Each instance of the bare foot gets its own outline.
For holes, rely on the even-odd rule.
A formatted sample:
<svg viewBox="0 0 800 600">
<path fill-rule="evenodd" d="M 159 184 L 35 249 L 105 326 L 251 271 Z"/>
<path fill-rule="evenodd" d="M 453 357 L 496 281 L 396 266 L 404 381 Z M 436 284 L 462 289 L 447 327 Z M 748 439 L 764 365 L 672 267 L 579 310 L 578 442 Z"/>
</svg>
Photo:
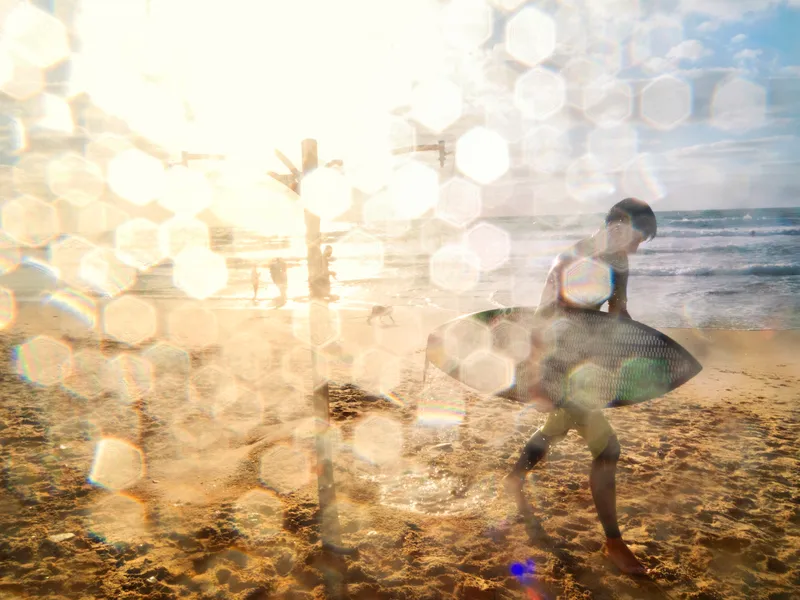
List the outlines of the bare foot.
<svg viewBox="0 0 800 600">
<path fill-rule="evenodd" d="M 533 513 L 532 508 L 523 490 L 525 479 L 524 477 L 514 473 L 511 473 L 504 478 L 502 483 L 505 493 L 514 500 L 520 513 L 525 515 Z"/>
<path fill-rule="evenodd" d="M 643 575 L 647 573 L 647 570 L 639 561 L 621 538 L 607 538 L 606 542 L 603 549 L 604 554 L 612 561 L 619 570 L 628 575 Z"/>
</svg>

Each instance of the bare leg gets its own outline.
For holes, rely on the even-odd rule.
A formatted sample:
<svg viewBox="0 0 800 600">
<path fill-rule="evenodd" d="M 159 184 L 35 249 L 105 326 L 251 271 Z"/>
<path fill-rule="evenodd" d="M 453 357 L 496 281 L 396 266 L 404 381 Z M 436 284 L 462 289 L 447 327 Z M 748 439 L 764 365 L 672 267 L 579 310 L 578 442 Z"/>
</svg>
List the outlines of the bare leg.
<svg viewBox="0 0 800 600">
<path fill-rule="evenodd" d="M 616 436 L 612 436 L 603 452 L 594 459 L 590 474 L 590 486 L 599 519 L 607 537 L 604 552 L 621 571 L 628 574 L 643 574 L 647 571 L 636 558 L 622 539 L 617 519 L 615 477 L 617 464 L 620 454 L 620 447 Z"/>
<path fill-rule="evenodd" d="M 515 501 L 520 512 L 526 514 L 531 513 L 531 506 L 523 491 L 526 474 L 544 458 L 550 446 L 550 440 L 538 429 L 525 445 L 517 462 L 511 472 L 504 479 L 503 484 L 506 491 Z"/>
</svg>

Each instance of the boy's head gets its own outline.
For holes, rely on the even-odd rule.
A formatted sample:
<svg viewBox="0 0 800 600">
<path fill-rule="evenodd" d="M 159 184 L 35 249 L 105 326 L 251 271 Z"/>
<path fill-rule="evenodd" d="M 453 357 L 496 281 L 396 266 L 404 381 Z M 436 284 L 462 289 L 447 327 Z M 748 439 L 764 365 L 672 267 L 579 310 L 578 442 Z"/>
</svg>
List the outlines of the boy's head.
<svg viewBox="0 0 800 600">
<path fill-rule="evenodd" d="M 613 206 L 609 211 L 605 219 L 610 244 L 621 250 L 631 254 L 636 252 L 640 243 L 654 238 L 657 233 L 657 224 L 654 212 L 646 202 L 633 198 L 626 198 Z"/>
</svg>

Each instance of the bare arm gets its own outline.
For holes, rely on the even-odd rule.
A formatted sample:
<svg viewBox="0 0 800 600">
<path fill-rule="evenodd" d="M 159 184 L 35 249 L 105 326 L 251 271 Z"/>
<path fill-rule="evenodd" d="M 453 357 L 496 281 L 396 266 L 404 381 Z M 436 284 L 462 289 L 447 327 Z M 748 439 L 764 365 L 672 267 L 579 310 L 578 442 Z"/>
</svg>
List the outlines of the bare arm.
<svg viewBox="0 0 800 600">
<path fill-rule="evenodd" d="M 627 309 L 627 291 L 628 273 L 627 269 L 615 270 L 615 275 L 613 281 L 612 293 L 608 302 L 608 310 L 609 314 L 618 315 L 629 319 L 631 318 Z"/>
</svg>

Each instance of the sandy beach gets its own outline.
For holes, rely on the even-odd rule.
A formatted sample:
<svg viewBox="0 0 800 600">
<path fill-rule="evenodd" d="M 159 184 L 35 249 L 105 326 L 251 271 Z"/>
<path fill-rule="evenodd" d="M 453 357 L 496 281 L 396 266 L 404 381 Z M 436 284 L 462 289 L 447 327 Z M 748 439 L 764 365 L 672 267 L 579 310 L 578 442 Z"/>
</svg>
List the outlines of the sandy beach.
<svg viewBox="0 0 800 600">
<path fill-rule="evenodd" d="M 700 375 L 668 396 L 637 406 L 606 411 L 623 444 L 618 473 L 618 507 L 623 536 L 652 574 L 639 580 L 621 574 L 601 555 L 602 534 L 588 489 L 589 452 L 572 432 L 529 477 L 528 491 L 541 527 L 518 516 L 511 502 L 497 493 L 497 484 L 544 415 L 509 401 L 475 395 L 438 372 L 423 388 L 424 343 L 430 329 L 456 315 L 443 311 L 396 308 L 393 324 L 366 325 L 366 311 L 343 310 L 322 341 L 331 341 L 319 355 L 329 379 L 336 488 L 344 544 L 358 552 L 335 559 L 320 551 L 309 352 L 300 340 L 308 336 L 304 304 L 294 311 L 150 300 L 138 318 L 118 323 L 117 333 L 134 344 L 99 340 L 85 316 L 47 304 L 21 304 L 1 335 L 0 470 L 0 598 L 311 598 L 402 599 L 581 598 L 788 599 L 800 589 L 800 457 L 797 355 L 800 331 L 663 330 L 688 348 L 705 366 Z M 528 577 L 514 577 L 514 565 L 528 565 Z"/>
</svg>

